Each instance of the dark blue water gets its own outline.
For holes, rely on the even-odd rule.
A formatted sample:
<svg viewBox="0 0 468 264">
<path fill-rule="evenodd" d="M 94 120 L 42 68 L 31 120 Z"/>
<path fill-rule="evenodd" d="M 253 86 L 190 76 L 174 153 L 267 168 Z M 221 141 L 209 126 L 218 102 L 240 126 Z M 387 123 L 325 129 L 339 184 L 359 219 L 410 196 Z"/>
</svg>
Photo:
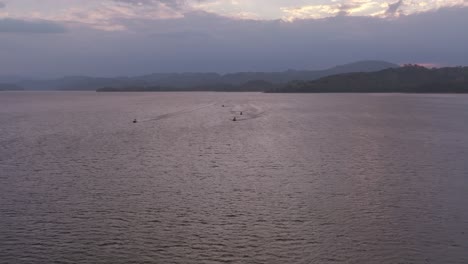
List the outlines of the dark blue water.
<svg viewBox="0 0 468 264">
<path fill-rule="evenodd" d="M 349 94 L 291 95 L 244 93 L 93 93 L 54 92 L 50 93 L 4 92 L 0 94 L 0 263 L 389 263 L 468 263 L 468 97 L 459 95 L 353 95 Z"/>
</svg>

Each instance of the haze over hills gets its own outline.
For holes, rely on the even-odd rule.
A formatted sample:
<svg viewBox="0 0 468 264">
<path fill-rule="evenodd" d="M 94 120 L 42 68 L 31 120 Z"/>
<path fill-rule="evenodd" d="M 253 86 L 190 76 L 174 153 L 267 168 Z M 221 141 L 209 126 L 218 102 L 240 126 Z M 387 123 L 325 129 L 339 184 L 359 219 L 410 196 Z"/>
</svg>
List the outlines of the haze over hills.
<svg viewBox="0 0 468 264">
<path fill-rule="evenodd" d="M 108 78 L 83 76 L 67 77 L 49 80 L 28 80 L 20 79 L 12 80 L 10 77 L 11 83 L 27 90 L 95 90 L 107 87 L 118 89 L 125 89 L 129 87 L 161 87 L 167 90 L 171 88 L 177 90 L 191 88 L 195 90 L 206 90 L 221 89 L 235 89 L 236 86 L 247 84 L 250 90 L 257 88 L 252 87 L 252 81 L 261 81 L 277 85 L 286 83 L 297 80 L 309 81 L 336 74 L 355 72 L 368 72 L 377 71 L 390 68 L 397 68 L 399 65 L 383 61 L 362 61 L 346 64 L 323 70 L 291 70 L 280 72 L 243 72 L 226 74 L 210 73 L 156 73 L 147 75 L 132 77 L 122 77 Z M 263 83 L 262 90 L 267 84 Z"/>
<path fill-rule="evenodd" d="M 9 83 L 0 83 L 0 91 L 14 91 L 23 90 L 22 88 L 17 85 Z"/>
<path fill-rule="evenodd" d="M 51 80 L 25 80 L 19 77 L 10 76 L 2 79 L 11 82 L 10 84 L 0 79 L 0 91 L 11 90 L 50 90 L 116 92 L 131 91 L 230 91 L 236 92 L 257 91 L 279 93 L 368 92 L 404 92 L 427 93 L 468 93 L 468 67 L 453 67 L 429 69 L 421 66 L 409 64 L 402 67 L 392 63 L 381 61 L 360 61 L 323 70 L 315 71 L 306 71 L 291 70 L 280 72 L 243 72 L 226 74 L 210 73 L 156 73 L 142 76 L 106 78 L 81 76 L 67 77 Z"/>
</svg>

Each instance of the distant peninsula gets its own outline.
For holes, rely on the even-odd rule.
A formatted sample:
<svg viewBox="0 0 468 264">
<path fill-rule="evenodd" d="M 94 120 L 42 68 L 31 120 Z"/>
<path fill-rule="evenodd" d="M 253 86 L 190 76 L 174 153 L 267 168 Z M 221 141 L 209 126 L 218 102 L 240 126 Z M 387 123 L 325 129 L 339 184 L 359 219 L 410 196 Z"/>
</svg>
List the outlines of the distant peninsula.
<svg viewBox="0 0 468 264">
<path fill-rule="evenodd" d="M 95 91 L 100 92 L 180 92 L 201 91 L 224 92 L 262 92 L 270 90 L 275 89 L 276 85 L 270 82 L 262 80 L 253 80 L 239 85 L 220 83 L 208 84 L 204 85 L 192 86 L 184 86 L 180 87 L 174 86 L 142 86 L 134 85 L 118 87 L 106 87 L 100 88 Z"/>
</svg>

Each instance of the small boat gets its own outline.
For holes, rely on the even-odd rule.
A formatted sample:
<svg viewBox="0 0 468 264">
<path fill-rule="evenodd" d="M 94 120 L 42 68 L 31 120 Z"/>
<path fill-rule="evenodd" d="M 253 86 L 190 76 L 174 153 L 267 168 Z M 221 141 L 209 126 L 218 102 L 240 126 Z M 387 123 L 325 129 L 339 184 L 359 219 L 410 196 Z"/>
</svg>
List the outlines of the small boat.
<svg viewBox="0 0 468 264">
<path fill-rule="evenodd" d="M 137 119 L 135 119 L 134 118 L 133 123 L 137 123 Z"/>
<path fill-rule="evenodd" d="M 234 117 L 232 121 L 237 121 L 236 117 Z"/>
</svg>

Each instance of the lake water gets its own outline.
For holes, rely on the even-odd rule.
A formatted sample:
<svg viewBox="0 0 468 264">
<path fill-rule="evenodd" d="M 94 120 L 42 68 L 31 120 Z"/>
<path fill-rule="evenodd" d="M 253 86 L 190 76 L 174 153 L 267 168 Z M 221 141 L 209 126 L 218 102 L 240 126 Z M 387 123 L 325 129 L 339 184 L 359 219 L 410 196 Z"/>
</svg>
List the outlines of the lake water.
<svg viewBox="0 0 468 264">
<path fill-rule="evenodd" d="M 166 93 L 2 92 L 0 96 L 0 263 L 357 263 L 468 263 L 468 95 L 272 94 L 248 93 Z"/>
</svg>

